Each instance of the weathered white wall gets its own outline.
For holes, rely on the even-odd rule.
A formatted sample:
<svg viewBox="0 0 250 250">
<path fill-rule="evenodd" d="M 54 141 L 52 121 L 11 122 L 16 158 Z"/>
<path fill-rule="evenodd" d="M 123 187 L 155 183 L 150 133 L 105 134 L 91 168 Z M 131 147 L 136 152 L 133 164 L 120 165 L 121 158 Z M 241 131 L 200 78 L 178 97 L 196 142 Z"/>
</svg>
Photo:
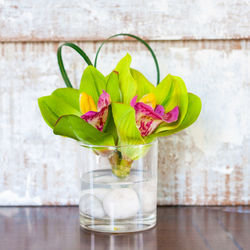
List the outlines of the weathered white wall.
<svg viewBox="0 0 250 250">
<path fill-rule="evenodd" d="M 207 6 L 204 1 L 158 1 L 159 6 L 152 1 L 132 1 L 126 6 L 124 0 L 117 4 L 101 1 L 68 2 L 64 1 L 0 1 L 0 86 L 0 205 L 37 205 L 76 204 L 78 200 L 79 171 L 82 156 L 79 145 L 69 139 L 54 136 L 49 127 L 44 122 L 37 107 L 37 98 L 51 93 L 55 88 L 63 86 L 56 59 L 57 40 L 82 40 L 78 43 L 92 59 L 99 44 L 93 41 L 113 34 L 126 31 L 141 35 L 151 40 L 150 44 L 158 56 L 162 78 L 168 73 L 181 76 L 185 81 L 190 92 L 198 93 L 203 102 L 203 108 L 199 120 L 193 126 L 178 134 L 160 140 L 159 171 L 159 204 L 250 204 L 250 118 L 249 114 L 250 100 L 250 66 L 249 15 L 249 1 L 209 1 Z M 152 58 L 147 50 L 139 43 L 128 41 L 114 41 L 105 45 L 100 55 L 98 67 L 103 73 L 107 73 L 113 69 L 116 63 L 127 51 L 131 53 L 133 60 L 132 66 L 143 72 L 154 83 L 156 74 Z M 72 81 L 77 85 L 85 66 L 80 57 L 66 47 L 62 53 Z M 152 8 L 146 9 L 134 8 L 143 4 Z"/>
<path fill-rule="evenodd" d="M 121 0 L 117 1 L 113 0 L 94 0 L 90 1 L 84 0 L 35 0 L 0 0 L 0 22 L 1 24 L 0 35 L 1 40 L 24 41 L 31 40 L 35 41 L 82 40 L 95 40 L 102 39 L 114 34 L 124 32 L 128 32 L 136 34 L 145 38 L 156 40 L 197 39 L 214 39 L 249 38 L 250 20 L 249 0 L 195 0 L 191 1 L 185 0 Z"/>
</svg>

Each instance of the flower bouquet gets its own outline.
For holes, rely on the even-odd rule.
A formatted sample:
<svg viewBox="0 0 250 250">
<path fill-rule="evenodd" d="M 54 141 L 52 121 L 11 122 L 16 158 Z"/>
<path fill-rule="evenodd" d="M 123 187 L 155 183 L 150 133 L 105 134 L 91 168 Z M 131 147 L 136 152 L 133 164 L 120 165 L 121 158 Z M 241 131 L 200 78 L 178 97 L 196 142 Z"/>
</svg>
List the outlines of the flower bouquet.
<svg viewBox="0 0 250 250">
<path fill-rule="evenodd" d="M 80 203 L 81 226 L 88 229 L 107 232 L 128 232 L 142 230 L 152 227 L 156 220 L 157 153 L 157 138 L 173 134 L 191 125 L 198 118 L 201 108 L 200 98 L 192 93 L 188 93 L 184 82 L 180 77 L 168 75 L 160 82 L 159 66 L 155 55 L 151 47 L 139 37 L 128 34 L 118 34 L 117 36 L 124 35 L 132 37 L 143 43 L 149 50 L 156 64 L 157 76 L 157 86 L 149 82 L 142 73 L 130 67 L 132 58 L 128 53 L 120 60 L 111 73 L 105 76 L 96 68 L 98 55 L 105 41 L 100 47 L 97 52 L 94 65 L 86 54 L 86 53 L 73 43 L 65 43 L 58 48 L 58 64 L 67 87 L 57 89 L 50 95 L 38 99 L 40 110 L 45 121 L 53 130 L 54 134 L 72 138 L 79 141 L 85 153 L 85 163 L 81 180 L 82 188 Z M 69 46 L 79 53 L 88 65 L 83 73 L 80 84 L 79 89 L 73 88 L 65 70 L 61 54 L 63 46 Z"/>
</svg>

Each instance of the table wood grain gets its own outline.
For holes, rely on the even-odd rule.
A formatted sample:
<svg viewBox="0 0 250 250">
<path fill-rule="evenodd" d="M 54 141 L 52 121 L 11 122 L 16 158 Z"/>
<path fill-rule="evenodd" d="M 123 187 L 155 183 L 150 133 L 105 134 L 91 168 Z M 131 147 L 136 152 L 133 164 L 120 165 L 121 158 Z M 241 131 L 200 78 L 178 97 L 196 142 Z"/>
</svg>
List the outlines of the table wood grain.
<svg viewBox="0 0 250 250">
<path fill-rule="evenodd" d="M 78 219 L 78 207 L 0 207 L 0 249 L 3 250 L 51 250 L 68 250 L 89 249 L 105 250 L 109 249 L 116 250 L 140 249 L 138 250 L 173 249 L 200 249 L 218 249 L 222 250 L 239 249 L 250 249 L 250 239 L 249 235 L 250 223 L 250 207 L 244 207 L 158 207 L 158 223 L 156 227 L 150 230 L 143 232 L 127 234 L 104 234 L 91 232 L 80 229 Z"/>
</svg>

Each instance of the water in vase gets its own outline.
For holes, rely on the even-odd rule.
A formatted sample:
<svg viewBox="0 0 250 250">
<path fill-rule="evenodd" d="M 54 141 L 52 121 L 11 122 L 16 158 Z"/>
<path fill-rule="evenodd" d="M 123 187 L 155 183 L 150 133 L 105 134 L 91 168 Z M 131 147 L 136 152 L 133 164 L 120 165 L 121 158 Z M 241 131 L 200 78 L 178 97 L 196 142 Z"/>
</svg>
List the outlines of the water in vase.
<svg viewBox="0 0 250 250">
<path fill-rule="evenodd" d="M 157 178 L 149 177 L 146 175 L 144 171 L 135 170 L 131 170 L 131 172 L 126 178 L 122 179 L 114 176 L 111 169 L 105 169 L 101 170 L 95 170 L 83 174 L 81 178 L 81 195 L 79 204 L 80 216 L 80 223 L 83 228 L 89 229 L 102 232 L 109 232 L 111 231 L 119 233 L 121 232 L 138 231 L 144 230 L 154 226 L 156 222 L 156 210 L 157 188 Z"/>
</svg>

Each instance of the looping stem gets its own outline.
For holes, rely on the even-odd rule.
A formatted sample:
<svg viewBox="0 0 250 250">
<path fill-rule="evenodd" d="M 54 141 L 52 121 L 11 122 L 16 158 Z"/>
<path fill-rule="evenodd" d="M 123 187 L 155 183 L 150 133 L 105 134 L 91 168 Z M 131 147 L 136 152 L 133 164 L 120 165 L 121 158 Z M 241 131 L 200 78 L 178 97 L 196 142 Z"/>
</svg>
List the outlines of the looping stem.
<svg viewBox="0 0 250 250">
<path fill-rule="evenodd" d="M 66 71 L 64 65 L 62 57 L 62 47 L 65 46 L 69 47 L 75 50 L 84 60 L 88 65 L 92 65 L 92 63 L 91 61 L 85 52 L 79 47 L 76 44 L 72 43 L 67 42 L 69 43 L 65 43 L 59 46 L 57 52 L 57 56 L 58 64 L 61 74 L 67 88 L 68 87 L 73 88 L 73 87 L 70 81 Z"/>
<path fill-rule="evenodd" d="M 97 63 L 97 59 L 101 49 L 106 42 L 113 38 L 120 36 L 126 36 L 131 37 L 142 43 L 148 49 L 152 56 L 156 67 L 157 77 L 157 82 L 156 80 L 157 85 L 159 84 L 160 80 L 160 71 L 158 61 L 156 56 L 153 50 L 146 41 L 139 37 L 135 35 L 127 33 L 118 33 L 120 34 L 116 34 L 112 36 L 111 36 L 101 43 L 101 44 L 97 51 L 94 63 L 94 67 L 96 67 Z"/>
</svg>

